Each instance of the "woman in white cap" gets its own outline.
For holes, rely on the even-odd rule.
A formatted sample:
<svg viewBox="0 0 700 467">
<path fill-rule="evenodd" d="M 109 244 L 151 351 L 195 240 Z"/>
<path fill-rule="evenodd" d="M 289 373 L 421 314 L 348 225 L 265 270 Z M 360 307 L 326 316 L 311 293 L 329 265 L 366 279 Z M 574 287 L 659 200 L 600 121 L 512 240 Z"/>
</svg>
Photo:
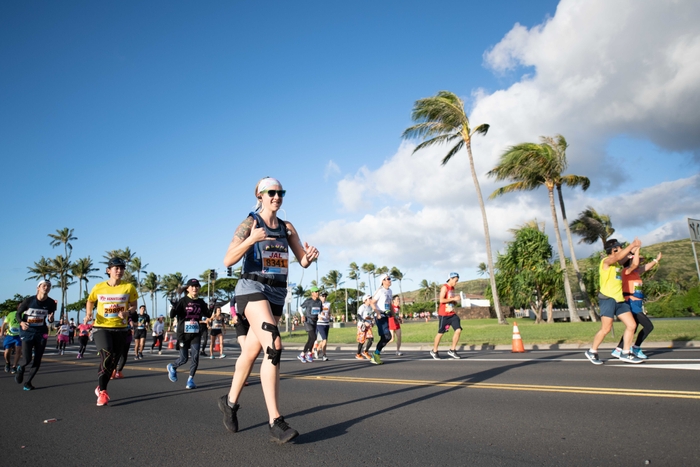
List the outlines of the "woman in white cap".
<svg viewBox="0 0 700 467">
<path fill-rule="evenodd" d="M 389 319 L 391 315 L 391 308 L 392 292 L 390 288 L 391 284 L 391 278 L 388 274 L 384 274 L 381 279 L 381 285 L 375 293 L 372 299 L 371 305 L 375 312 L 377 329 L 380 339 L 372 356 L 371 363 L 376 364 L 383 364 L 380 355 L 382 350 L 392 338 L 389 326 Z"/>
<path fill-rule="evenodd" d="M 267 408 L 271 438 L 279 443 L 285 443 L 298 436 L 298 432 L 290 427 L 278 410 L 279 368 L 282 347 L 280 335 L 277 325 L 282 314 L 286 296 L 290 248 L 303 269 L 309 267 L 319 254 L 316 248 L 300 241 L 298 233 L 293 225 L 278 218 L 277 214 L 281 206 L 286 192 L 278 180 L 266 176 L 257 183 L 254 192 L 257 202 L 256 207 L 237 228 L 224 259 L 224 266 L 229 267 L 243 259 L 241 279 L 237 283 L 235 293 L 238 313 L 243 314 L 249 323 L 250 328 L 237 361 L 230 391 L 219 399 L 219 408 L 224 414 L 224 425 L 231 433 L 238 430 L 237 412 L 239 408 L 238 400 L 254 362 L 261 350 L 265 353 L 260 370 L 260 377 Z"/>
</svg>

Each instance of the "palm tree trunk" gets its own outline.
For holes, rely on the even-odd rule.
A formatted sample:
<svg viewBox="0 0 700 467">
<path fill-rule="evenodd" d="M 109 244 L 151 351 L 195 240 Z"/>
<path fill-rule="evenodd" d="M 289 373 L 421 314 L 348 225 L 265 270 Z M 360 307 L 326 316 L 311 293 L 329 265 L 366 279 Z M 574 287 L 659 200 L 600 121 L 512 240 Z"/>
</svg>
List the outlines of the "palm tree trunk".
<svg viewBox="0 0 700 467">
<path fill-rule="evenodd" d="M 563 249 L 563 245 L 558 224 L 558 218 L 554 201 L 553 187 L 547 186 L 549 198 L 553 219 L 555 235 L 561 268 L 563 275 L 565 293 L 570 316 L 570 322 L 579 322 L 581 321 L 576 311 L 575 303 L 573 297 L 567 271 L 565 258 Z"/>
<path fill-rule="evenodd" d="M 561 187 L 561 185 L 557 185 L 558 195 L 562 217 L 562 221 L 564 225 L 570 250 L 571 261 L 577 278 L 578 284 L 587 308 L 588 308 L 590 317 L 593 322 L 597 322 L 597 317 L 594 308 L 591 303 L 588 296 L 586 287 L 581 274 L 574 251 L 574 247 L 570 229 L 566 214 L 564 202 Z"/>
<path fill-rule="evenodd" d="M 485 244 L 490 277 L 490 281 L 495 311 L 499 324 L 508 324 L 502 314 L 495 280 L 494 265 L 493 263 L 489 229 L 485 207 L 483 199 L 475 169 L 471 148 L 470 140 L 467 140 L 466 145 L 469 158 L 469 163 L 474 185 L 481 211 L 485 238 Z"/>
</svg>

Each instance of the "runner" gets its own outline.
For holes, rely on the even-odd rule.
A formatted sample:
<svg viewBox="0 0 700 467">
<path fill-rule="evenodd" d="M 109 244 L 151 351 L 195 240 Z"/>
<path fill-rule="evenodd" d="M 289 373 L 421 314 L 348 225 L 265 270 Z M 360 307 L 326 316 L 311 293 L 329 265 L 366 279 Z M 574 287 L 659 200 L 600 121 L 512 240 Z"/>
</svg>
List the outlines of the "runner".
<svg viewBox="0 0 700 467">
<path fill-rule="evenodd" d="M 73 319 L 71 318 L 69 323 L 70 327 L 69 342 L 70 345 L 74 345 L 74 339 L 76 328 L 77 328 Z"/>
<path fill-rule="evenodd" d="M 226 328 L 223 315 L 220 307 L 217 307 L 213 316 L 208 320 L 211 325 L 211 329 L 210 334 L 211 334 L 210 351 L 210 359 L 214 359 L 215 344 L 219 344 L 220 354 L 219 358 L 225 358 L 224 349 L 224 336 L 226 332 Z"/>
<path fill-rule="evenodd" d="M 37 286 L 37 294 L 27 298 L 20 304 L 17 311 L 20 315 L 20 336 L 22 343 L 22 358 L 15 375 L 15 380 L 18 385 L 24 383 L 23 389 L 27 391 L 35 389 L 31 383 L 40 367 L 43 354 L 47 343 L 48 331 L 46 320 L 53 321 L 53 316 L 56 310 L 56 301 L 47 295 L 52 287 L 48 280 L 41 280 Z M 24 374 L 27 366 L 32 363 L 28 378 L 24 382 Z"/>
<path fill-rule="evenodd" d="M 66 347 L 70 340 L 70 335 L 71 331 L 70 324 L 68 321 L 61 319 L 58 326 L 57 331 L 57 335 L 56 337 L 59 344 L 59 351 L 60 355 L 64 355 Z"/>
<path fill-rule="evenodd" d="M 605 249 L 607 256 L 601 260 L 599 267 L 600 280 L 599 305 L 601 320 L 601 328 L 596 334 L 591 348 L 585 352 L 585 356 L 595 365 L 602 365 L 603 363 L 598 356 L 598 347 L 612 328 L 615 315 L 625 326 L 623 337 L 623 350 L 618 358 L 624 362 L 638 364 L 644 361 L 630 353 L 630 347 L 637 325 L 631 312 L 630 307 L 624 300 L 622 289 L 621 268 L 617 262 L 626 259 L 632 250 L 641 246 L 641 242 L 635 237 L 635 240 L 625 248 L 615 239 L 610 239 L 605 242 Z"/>
<path fill-rule="evenodd" d="M 177 330 L 177 347 L 179 351 L 179 358 L 173 363 L 167 365 L 168 377 L 172 383 L 177 381 L 177 368 L 185 364 L 189 359 L 188 354 L 191 354 L 190 372 L 186 385 L 186 389 L 197 389 L 194 379 L 198 366 L 200 347 L 200 321 L 210 316 L 209 308 L 205 301 L 198 296 L 201 286 L 198 280 L 193 278 L 186 283 L 187 295 L 180 300 L 171 312 L 171 318 L 177 318 L 178 325 Z"/>
<path fill-rule="evenodd" d="M 655 259 L 643 265 L 639 265 L 641 259 L 643 259 L 639 254 L 641 249 L 637 248 L 632 250 L 632 254 L 629 255 L 622 265 L 623 269 L 622 282 L 623 295 L 627 304 L 629 305 L 636 323 L 635 332 L 639 324 L 644 328 L 639 333 L 634 345 L 630 347 L 630 352 L 635 356 L 643 360 L 648 358 L 641 349 L 641 345 L 654 328 L 653 324 L 644 311 L 643 306 L 644 295 L 642 291 L 642 283 L 641 274 L 650 270 L 657 265 L 662 257 L 660 252 Z M 624 338 L 624 335 L 611 355 L 617 358 L 621 356 Z"/>
<path fill-rule="evenodd" d="M 392 292 L 390 288 L 391 283 L 391 279 L 388 274 L 384 274 L 381 278 L 381 285 L 375 293 L 371 303 L 371 305 L 375 313 L 377 329 L 380 339 L 372 356 L 371 363 L 376 364 L 383 364 L 380 355 L 382 350 L 391 339 L 391 335 L 388 322 L 391 314 L 390 306 L 392 298 Z"/>
<path fill-rule="evenodd" d="M 162 349 L 164 333 L 164 318 L 161 314 L 157 319 L 154 324 L 152 333 L 153 337 L 153 342 L 151 348 L 151 354 L 153 351 L 155 346 L 158 345 L 158 354 L 161 355 L 162 353 Z"/>
<path fill-rule="evenodd" d="M 316 248 L 300 241 L 297 231 L 291 223 L 278 219 L 277 212 L 281 206 L 285 193 L 279 181 L 265 177 L 256 184 L 255 196 L 258 201 L 255 212 L 251 213 L 237 228 L 224 259 L 224 266 L 229 267 L 243 259 L 242 275 L 235 289 L 237 311 L 248 320 L 252 332 L 246 337 L 240 356 L 237 361 L 229 394 L 221 397 L 217 403 L 224 414 L 224 424 L 229 431 L 234 432 L 238 430 L 237 414 L 239 397 L 256 357 L 263 348 L 267 358 L 263 358 L 260 369 L 260 377 L 268 413 L 271 438 L 281 444 L 298 437 L 298 432 L 290 427 L 278 411 L 279 369 L 282 347 L 280 334 L 277 325 L 282 314 L 287 292 L 287 280 L 290 247 L 302 268 L 308 268 L 319 254 Z"/>
<path fill-rule="evenodd" d="M 401 325 L 402 321 L 400 307 L 400 298 L 398 295 L 392 297 L 391 308 L 392 315 L 389 319 L 389 328 L 391 335 L 391 339 L 389 343 L 396 341 L 396 355 L 401 356 L 404 354 L 400 352 L 401 342 Z"/>
<path fill-rule="evenodd" d="M 327 300 L 328 293 L 324 291 L 320 296 L 322 304 L 322 310 L 318 316 L 317 327 L 317 331 L 320 338 L 320 342 L 318 345 L 318 355 L 324 362 L 329 360 L 326 354 L 326 349 L 330 326 L 331 313 L 330 304 Z"/>
<path fill-rule="evenodd" d="M 373 358 L 369 355 L 369 350 L 373 342 L 373 335 L 372 330 L 374 313 L 371 307 L 371 303 L 372 295 L 366 294 L 363 298 L 363 303 L 360 307 L 357 313 L 357 338 L 358 346 L 355 358 L 359 360 L 365 359 L 370 360 Z"/>
<path fill-rule="evenodd" d="M 139 312 L 133 324 L 135 328 L 134 331 L 134 348 L 135 360 L 143 359 L 143 353 L 147 332 L 150 327 L 150 317 L 146 312 L 146 308 L 144 304 L 139 307 Z"/>
<path fill-rule="evenodd" d="M 459 274 L 453 271 L 446 282 L 441 288 L 439 297 L 438 320 L 438 332 L 434 340 L 433 349 L 429 352 L 433 359 L 440 360 L 438 349 L 439 344 L 444 334 L 452 327 L 454 331 L 451 347 L 446 354 L 454 359 L 461 359 L 456 350 L 462 330 L 460 317 L 455 314 L 455 304 L 460 302 L 460 297 L 455 294 L 454 288 L 459 280 Z"/>
<path fill-rule="evenodd" d="M 17 316 L 17 311 L 12 311 L 6 315 L 0 331 L 0 336 L 3 340 L 3 344 L 5 365 L 5 372 L 15 374 L 22 352 L 22 342 L 20 336 L 20 321 Z M 14 365 L 11 364 L 11 356 L 14 351 Z"/>
<path fill-rule="evenodd" d="M 88 321 L 86 316 L 83 321 L 77 328 L 79 342 L 80 346 L 78 354 L 77 359 L 82 359 L 88 343 L 89 339 L 90 332 L 92 329 L 92 325 Z"/>
<path fill-rule="evenodd" d="M 127 342 L 129 311 L 135 311 L 139 294 L 131 283 L 121 283 L 125 270 L 125 262 L 119 258 L 113 258 L 108 261 L 106 272 L 109 276 L 108 280 L 95 285 L 87 298 L 86 309 L 87 322 L 93 321 L 93 313 L 96 307 L 96 317 L 93 327 L 93 336 L 95 344 L 100 356 L 100 362 L 98 372 L 98 385 L 95 391 L 97 398 L 97 406 L 106 406 L 110 400 L 107 389 L 111 377 L 116 368 L 120 358 L 128 354 L 129 346 Z"/>
<path fill-rule="evenodd" d="M 304 312 L 301 316 L 301 320 L 305 327 L 308 337 L 307 341 L 302 351 L 297 357 L 302 363 L 309 363 L 313 362 L 312 349 L 316 339 L 318 318 L 322 308 L 322 303 L 319 297 L 319 289 L 316 287 L 310 287 L 311 297 L 306 299 L 301 305 L 301 307 Z"/>
</svg>

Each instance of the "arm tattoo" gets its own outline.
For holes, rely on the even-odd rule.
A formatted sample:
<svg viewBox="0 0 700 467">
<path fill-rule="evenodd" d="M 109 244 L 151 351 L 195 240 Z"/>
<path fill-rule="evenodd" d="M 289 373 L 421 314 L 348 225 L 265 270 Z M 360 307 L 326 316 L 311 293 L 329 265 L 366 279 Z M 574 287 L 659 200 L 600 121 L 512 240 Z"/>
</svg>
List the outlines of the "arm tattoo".
<svg viewBox="0 0 700 467">
<path fill-rule="evenodd" d="M 235 232 L 234 237 L 242 241 L 246 239 L 250 234 L 252 229 L 253 219 L 249 216 L 239 225 Z"/>
</svg>

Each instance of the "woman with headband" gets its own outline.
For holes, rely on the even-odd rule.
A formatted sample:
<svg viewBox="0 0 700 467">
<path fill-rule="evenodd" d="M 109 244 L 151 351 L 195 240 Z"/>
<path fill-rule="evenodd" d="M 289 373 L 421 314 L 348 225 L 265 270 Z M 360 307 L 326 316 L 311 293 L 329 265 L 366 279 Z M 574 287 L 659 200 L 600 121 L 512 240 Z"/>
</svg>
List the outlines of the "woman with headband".
<svg viewBox="0 0 700 467">
<path fill-rule="evenodd" d="M 298 432 L 290 427 L 281 415 L 278 408 L 279 368 L 282 347 L 280 335 L 277 325 L 282 314 L 287 292 L 287 280 L 290 248 L 302 268 L 308 268 L 320 253 L 316 248 L 300 241 L 298 233 L 292 224 L 278 219 L 277 213 L 281 206 L 286 192 L 278 180 L 267 177 L 259 181 L 255 187 L 256 207 L 238 227 L 228 248 L 223 263 L 228 268 L 243 259 L 242 274 L 235 290 L 237 309 L 249 322 L 250 328 L 236 364 L 230 392 L 219 399 L 218 404 L 224 415 L 224 425 L 231 433 L 238 430 L 237 414 L 239 397 L 257 356 L 263 349 L 264 355 L 260 371 L 260 378 L 269 418 L 269 426 L 272 439 L 283 444 L 298 436 Z"/>
</svg>

